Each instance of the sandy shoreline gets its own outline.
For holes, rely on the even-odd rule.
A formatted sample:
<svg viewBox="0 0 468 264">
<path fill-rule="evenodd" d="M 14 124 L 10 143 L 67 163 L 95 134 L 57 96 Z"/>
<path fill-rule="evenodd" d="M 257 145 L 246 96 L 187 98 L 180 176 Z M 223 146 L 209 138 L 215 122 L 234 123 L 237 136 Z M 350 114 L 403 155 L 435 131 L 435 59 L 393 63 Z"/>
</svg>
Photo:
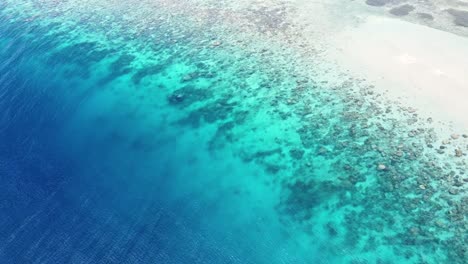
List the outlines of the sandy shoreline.
<svg viewBox="0 0 468 264">
<path fill-rule="evenodd" d="M 457 35 L 423 26 L 395 19 L 373 16 L 369 16 L 363 23 L 356 27 L 351 27 L 336 35 L 333 43 L 327 53 L 339 64 L 350 71 L 352 75 L 358 75 L 364 78 L 382 92 L 386 92 L 391 100 L 396 100 L 405 105 L 413 107 L 424 117 L 432 117 L 443 122 L 445 126 L 450 123 L 453 127 L 446 127 L 454 133 L 465 133 L 468 129 L 468 102 L 468 39 Z"/>
<path fill-rule="evenodd" d="M 320 51 L 320 58 L 352 78 L 360 80 L 365 79 L 366 83 L 375 87 L 377 93 L 385 93 L 384 99 L 397 102 L 403 107 L 411 107 L 420 118 L 435 120 L 431 125 L 444 137 L 454 134 L 468 134 L 468 54 L 468 38 L 451 32 L 464 29 L 454 24 L 449 32 L 425 25 L 414 23 L 400 17 L 388 15 L 385 10 L 356 3 L 338 3 L 325 1 L 310 2 L 298 1 L 293 4 L 297 12 L 293 19 L 299 25 L 303 40 L 310 46 Z"/>
</svg>

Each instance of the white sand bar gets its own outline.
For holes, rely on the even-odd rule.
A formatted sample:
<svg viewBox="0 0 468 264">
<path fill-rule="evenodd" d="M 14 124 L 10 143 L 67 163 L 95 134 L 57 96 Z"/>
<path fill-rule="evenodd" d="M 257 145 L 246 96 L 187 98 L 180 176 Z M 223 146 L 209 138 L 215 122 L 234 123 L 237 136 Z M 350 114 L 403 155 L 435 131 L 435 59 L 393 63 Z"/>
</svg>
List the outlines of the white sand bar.
<svg viewBox="0 0 468 264">
<path fill-rule="evenodd" d="M 448 129 L 464 133 L 468 131 L 468 39 L 454 34 L 396 19 L 374 16 L 370 16 L 356 26 L 349 27 L 336 35 L 335 41 L 328 52 L 337 62 L 356 74 L 375 84 L 376 88 L 386 90 L 391 99 L 400 101 L 405 105 L 415 107 L 422 116 L 432 117 L 436 120 L 452 123 L 453 128 Z"/>
</svg>

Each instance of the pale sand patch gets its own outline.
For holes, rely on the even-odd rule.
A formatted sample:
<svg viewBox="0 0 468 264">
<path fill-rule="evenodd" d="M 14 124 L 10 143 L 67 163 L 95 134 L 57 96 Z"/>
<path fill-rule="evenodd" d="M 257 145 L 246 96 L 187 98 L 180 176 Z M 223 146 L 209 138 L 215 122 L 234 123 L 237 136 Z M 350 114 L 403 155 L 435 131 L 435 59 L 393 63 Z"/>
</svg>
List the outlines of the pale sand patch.
<svg viewBox="0 0 468 264">
<path fill-rule="evenodd" d="M 365 18 L 364 22 L 346 29 L 333 37 L 333 44 L 327 52 L 337 63 L 350 70 L 353 75 L 361 76 L 371 83 L 375 84 L 376 88 L 386 90 L 391 99 L 400 101 L 405 105 L 417 108 L 422 116 L 430 117 L 452 124 L 453 128 L 440 126 L 443 130 L 457 130 L 457 132 L 468 132 L 468 39 L 454 34 L 415 24 L 395 19 L 373 16 Z"/>
</svg>

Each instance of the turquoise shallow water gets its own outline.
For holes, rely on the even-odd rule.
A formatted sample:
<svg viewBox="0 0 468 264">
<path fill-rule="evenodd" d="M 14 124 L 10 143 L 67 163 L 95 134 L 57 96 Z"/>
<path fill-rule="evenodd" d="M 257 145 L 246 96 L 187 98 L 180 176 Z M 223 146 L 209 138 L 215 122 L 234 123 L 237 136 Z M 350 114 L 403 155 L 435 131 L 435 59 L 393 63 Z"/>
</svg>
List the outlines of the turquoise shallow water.
<svg viewBox="0 0 468 264">
<path fill-rule="evenodd" d="M 0 46 L 1 123 L 0 174 L 4 188 L 1 205 L 0 256 L 1 263 L 464 263 L 466 259 L 466 156 L 457 157 L 451 144 L 438 150 L 437 139 L 427 120 L 422 120 L 410 110 L 386 103 L 369 85 L 330 69 L 326 75 L 318 71 L 320 61 L 309 60 L 291 43 L 286 45 L 290 31 L 283 6 L 271 9 L 231 8 L 205 1 L 128 1 L 88 1 L 6 1 L 0 5 Z"/>
</svg>

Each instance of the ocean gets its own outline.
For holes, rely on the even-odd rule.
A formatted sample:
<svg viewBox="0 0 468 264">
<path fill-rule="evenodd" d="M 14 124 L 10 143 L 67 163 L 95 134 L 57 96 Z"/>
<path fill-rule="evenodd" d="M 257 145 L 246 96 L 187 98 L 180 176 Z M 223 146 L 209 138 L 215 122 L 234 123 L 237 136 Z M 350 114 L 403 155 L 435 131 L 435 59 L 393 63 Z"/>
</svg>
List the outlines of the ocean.
<svg viewBox="0 0 468 264">
<path fill-rule="evenodd" d="M 396 263 L 466 263 L 467 257 L 465 156 L 461 157 L 449 146 L 439 149 L 430 120 L 421 119 L 413 110 L 387 102 L 363 80 L 356 79 L 323 64 L 318 54 L 298 49 L 293 29 L 286 18 L 288 6 L 258 8 L 220 1 L 182 1 L 40 0 L 18 1 L 4 0 L 0 7 L 0 263 Z"/>
</svg>

